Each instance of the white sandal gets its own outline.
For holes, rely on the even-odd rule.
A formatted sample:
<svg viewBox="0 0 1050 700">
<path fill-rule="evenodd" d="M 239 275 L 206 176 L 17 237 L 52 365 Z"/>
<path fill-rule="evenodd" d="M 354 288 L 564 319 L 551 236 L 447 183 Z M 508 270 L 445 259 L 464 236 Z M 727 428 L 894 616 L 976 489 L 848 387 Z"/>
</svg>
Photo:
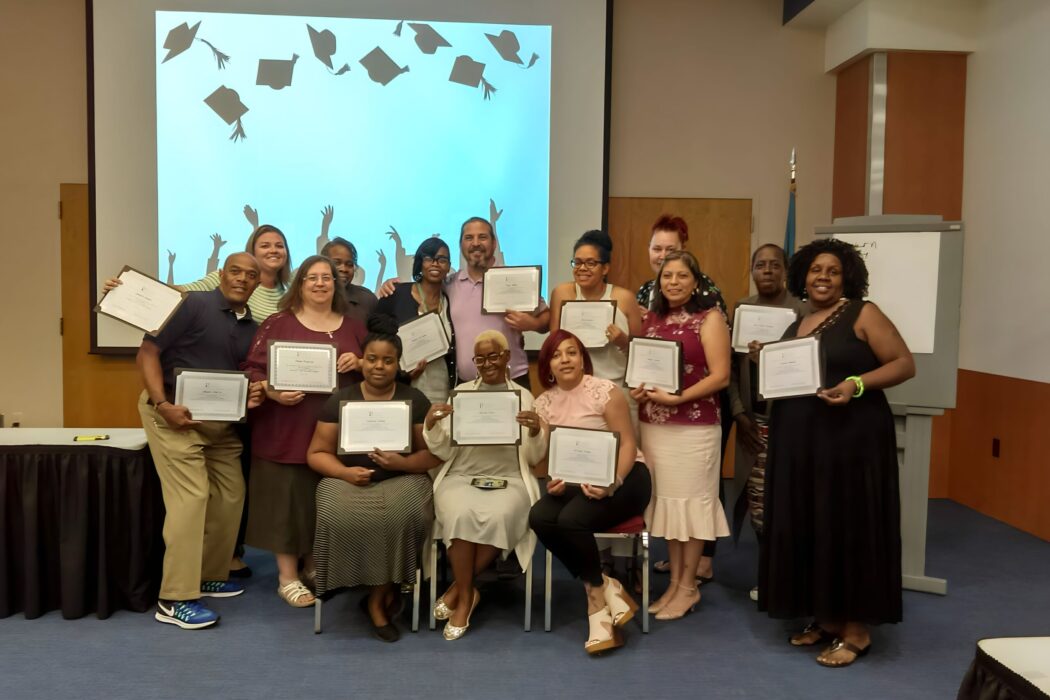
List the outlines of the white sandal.
<svg viewBox="0 0 1050 700">
<path fill-rule="evenodd" d="M 603 593 L 615 627 L 621 627 L 632 619 L 639 607 L 637 603 L 626 591 L 621 583 L 616 579 L 603 575 L 604 581 Z"/>
<path fill-rule="evenodd" d="M 585 650 L 591 655 L 623 645 L 623 639 L 618 629 L 614 628 L 612 616 L 608 607 L 604 607 L 600 611 L 590 614 L 588 618 L 589 624 L 588 640 L 585 644 Z"/>
<path fill-rule="evenodd" d="M 277 591 L 280 597 L 286 601 L 291 607 L 302 608 L 312 606 L 315 602 L 315 597 L 303 584 L 300 580 L 296 579 L 284 585 L 279 587 Z"/>
</svg>

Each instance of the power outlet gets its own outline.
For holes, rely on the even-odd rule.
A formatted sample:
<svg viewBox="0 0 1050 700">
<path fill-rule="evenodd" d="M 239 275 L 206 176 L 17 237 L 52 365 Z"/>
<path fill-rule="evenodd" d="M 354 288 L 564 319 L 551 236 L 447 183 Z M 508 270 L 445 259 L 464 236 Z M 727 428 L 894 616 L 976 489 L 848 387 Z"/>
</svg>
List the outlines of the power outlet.
<svg viewBox="0 0 1050 700">
<path fill-rule="evenodd" d="M 23 412 L 14 412 L 10 415 L 11 421 L 11 427 L 13 428 L 20 427 L 23 419 Z"/>
</svg>

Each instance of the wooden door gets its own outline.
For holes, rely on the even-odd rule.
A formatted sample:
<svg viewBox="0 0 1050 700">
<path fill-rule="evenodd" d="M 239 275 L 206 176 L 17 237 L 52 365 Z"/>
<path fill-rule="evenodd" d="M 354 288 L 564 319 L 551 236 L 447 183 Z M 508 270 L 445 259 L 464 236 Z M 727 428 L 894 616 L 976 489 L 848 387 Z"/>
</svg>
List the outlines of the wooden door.
<svg viewBox="0 0 1050 700">
<path fill-rule="evenodd" d="M 84 184 L 62 184 L 61 260 L 63 337 L 63 380 L 64 426 L 108 428 L 141 426 L 136 404 L 142 386 L 133 356 L 90 355 L 90 328 L 92 309 L 97 300 L 90 286 L 89 206 L 88 187 Z"/>
</svg>

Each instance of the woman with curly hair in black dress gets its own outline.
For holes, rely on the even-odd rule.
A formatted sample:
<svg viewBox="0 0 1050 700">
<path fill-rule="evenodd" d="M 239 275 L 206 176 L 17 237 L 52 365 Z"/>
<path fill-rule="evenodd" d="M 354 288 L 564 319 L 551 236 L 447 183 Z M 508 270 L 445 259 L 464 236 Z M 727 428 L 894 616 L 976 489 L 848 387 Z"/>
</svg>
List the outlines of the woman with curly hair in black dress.
<svg viewBox="0 0 1050 700">
<path fill-rule="evenodd" d="M 789 641 L 797 647 L 831 642 L 816 658 L 823 666 L 849 666 L 870 647 L 869 625 L 902 620 L 900 515 L 897 456 L 893 418 L 883 390 L 910 379 L 916 373 L 912 355 L 891 321 L 872 303 L 863 301 L 869 277 L 863 260 L 854 247 L 836 239 L 814 241 L 797 252 L 789 264 L 787 289 L 793 294 L 810 301 L 813 312 L 788 328 L 785 338 L 819 335 L 825 358 L 825 387 L 817 395 L 775 401 L 772 411 L 765 493 L 766 532 L 762 542 L 759 577 L 759 608 L 778 618 L 812 617 L 813 622 Z"/>
</svg>

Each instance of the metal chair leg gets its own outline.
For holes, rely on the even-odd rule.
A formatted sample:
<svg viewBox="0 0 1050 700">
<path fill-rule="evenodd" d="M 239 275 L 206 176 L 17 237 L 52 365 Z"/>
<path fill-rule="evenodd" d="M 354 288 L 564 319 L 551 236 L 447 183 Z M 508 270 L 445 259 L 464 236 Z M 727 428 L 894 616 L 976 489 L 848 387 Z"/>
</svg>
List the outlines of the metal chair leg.
<svg viewBox="0 0 1050 700">
<path fill-rule="evenodd" d="M 533 584 L 533 562 L 529 562 L 525 572 L 525 607 L 524 632 L 531 632 L 532 614 Z"/>
<path fill-rule="evenodd" d="M 422 570 L 417 567 L 416 574 L 416 580 L 413 589 L 413 603 L 412 626 L 412 631 L 417 633 L 419 628 L 421 587 L 422 583 Z"/>
<path fill-rule="evenodd" d="M 551 553 L 548 549 L 545 554 L 545 574 L 544 597 L 544 628 L 546 632 L 551 632 L 551 610 L 552 588 L 552 557 Z"/>
<path fill-rule="evenodd" d="M 430 563 L 430 570 L 431 574 L 430 583 L 429 629 L 433 631 L 436 627 L 436 619 L 434 615 L 434 609 L 437 599 L 437 560 L 438 550 L 437 539 L 431 540 Z"/>
<path fill-rule="evenodd" d="M 321 634 L 322 630 L 322 601 L 321 597 L 316 597 L 314 605 L 314 634 Z"/>
<path fill-rule="evenodd" d="M 649 535 L 647 531 L 641 533 L 639 537 L 641 542 L 643 564 L 642 571 L 642 594 L 643 600 L 642 604 L 643 610 L 642 628 L 644 634 L 649 632 L 650 579 L 650 558 Z"/>
</svg>

